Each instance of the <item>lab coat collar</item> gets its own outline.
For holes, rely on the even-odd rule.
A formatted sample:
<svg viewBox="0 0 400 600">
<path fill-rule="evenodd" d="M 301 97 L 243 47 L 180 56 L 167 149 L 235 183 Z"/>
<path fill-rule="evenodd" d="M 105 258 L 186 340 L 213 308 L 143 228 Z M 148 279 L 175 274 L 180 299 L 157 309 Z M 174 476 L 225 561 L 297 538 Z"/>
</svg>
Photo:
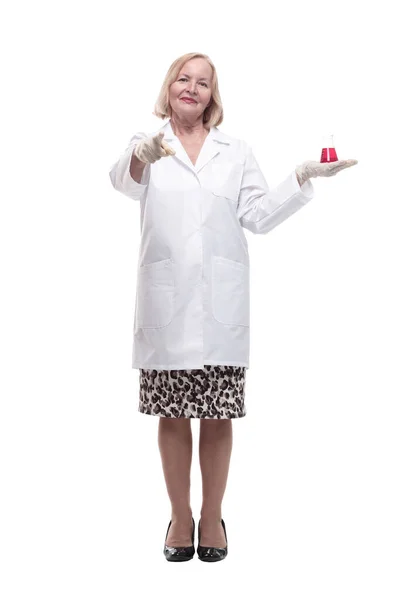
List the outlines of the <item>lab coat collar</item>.
<svg viewBox="0 0 400 600">
<path fill-rule="evenodd" d="M 159 130 L 164 132 L 163 140 L 169 144 L 177 153 L 173 156 L 180 161 L 186 166 L 196 173 L 197 173 L 211 160 L 220 153 L 224 151 L 230 145 L 230 138 L 219 130 L 216 126 L 212 126 L 209 133 L 204 142 L 195 166 L 191 161 L 178 137 L 174 134 L 170 120 Z"/>
</svg>

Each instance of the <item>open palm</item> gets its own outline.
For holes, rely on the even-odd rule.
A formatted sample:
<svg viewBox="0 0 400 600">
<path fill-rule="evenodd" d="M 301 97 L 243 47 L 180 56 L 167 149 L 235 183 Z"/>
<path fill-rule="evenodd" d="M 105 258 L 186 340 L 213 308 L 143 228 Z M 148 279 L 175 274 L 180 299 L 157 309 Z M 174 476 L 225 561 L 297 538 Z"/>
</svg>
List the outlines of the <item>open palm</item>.
<svg viewBox="0 0 400 600">
<path fill-rule="evenodd" d="M 306 161 L 296 167 L 296 173 L 302 185 L 307 180 L 312 177 L 318 177 L 320 176 L 327 177 L 335 175 L 340 171 L 359 163 L 356 159 L 348 159 L 346 160 L 340 160 L 328 163 L 321 163 L 317 161 Z"/>
</svg>

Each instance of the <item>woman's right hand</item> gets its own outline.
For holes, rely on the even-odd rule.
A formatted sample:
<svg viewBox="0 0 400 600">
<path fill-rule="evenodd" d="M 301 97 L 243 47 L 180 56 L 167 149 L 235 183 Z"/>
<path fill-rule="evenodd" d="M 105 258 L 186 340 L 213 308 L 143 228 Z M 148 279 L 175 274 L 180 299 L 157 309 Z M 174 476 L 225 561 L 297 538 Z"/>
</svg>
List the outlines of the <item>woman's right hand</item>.
<svg viewBox="0 0 400 600">
<path fill-rule="evenodd" d="M 143 163 L 153 163 L 165 156 L 175 155 L 175 151 L 163 140 L 164 132 L 159 132 L 159 133 L 151 137 L 146 138 L 140 141 L 136 146 L 134 152 L 135 156 Z"/>
</svg>

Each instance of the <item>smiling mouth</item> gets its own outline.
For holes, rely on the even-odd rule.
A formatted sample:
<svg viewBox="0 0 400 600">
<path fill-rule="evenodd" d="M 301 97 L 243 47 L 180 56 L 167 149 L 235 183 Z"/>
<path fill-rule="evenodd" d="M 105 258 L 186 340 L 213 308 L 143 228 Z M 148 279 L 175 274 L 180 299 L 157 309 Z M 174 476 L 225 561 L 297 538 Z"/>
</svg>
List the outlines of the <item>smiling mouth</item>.
<svg viewBox="0 0 400 600">
<path fill-rule="evenodd" d="M 186 98 L 181 98 L 181 100 L 186 102 L 189 103 L 198 103 L 195 100 Z"/>
</svg>

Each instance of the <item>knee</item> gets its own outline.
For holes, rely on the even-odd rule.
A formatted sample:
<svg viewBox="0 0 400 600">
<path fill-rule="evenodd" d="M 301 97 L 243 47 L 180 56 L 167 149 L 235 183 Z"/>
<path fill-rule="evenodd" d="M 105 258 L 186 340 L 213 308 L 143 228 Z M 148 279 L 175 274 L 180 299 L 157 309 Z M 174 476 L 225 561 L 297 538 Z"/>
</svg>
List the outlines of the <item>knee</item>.
<svg viewBox="0 0 400 600">
<path fill-rule="evenodd" d="M 210 430 L 222 429 L 226 429 L 232 426 L 232 419 L 201 419 L 200 422 L 200 428 Z"/>
</svg>

